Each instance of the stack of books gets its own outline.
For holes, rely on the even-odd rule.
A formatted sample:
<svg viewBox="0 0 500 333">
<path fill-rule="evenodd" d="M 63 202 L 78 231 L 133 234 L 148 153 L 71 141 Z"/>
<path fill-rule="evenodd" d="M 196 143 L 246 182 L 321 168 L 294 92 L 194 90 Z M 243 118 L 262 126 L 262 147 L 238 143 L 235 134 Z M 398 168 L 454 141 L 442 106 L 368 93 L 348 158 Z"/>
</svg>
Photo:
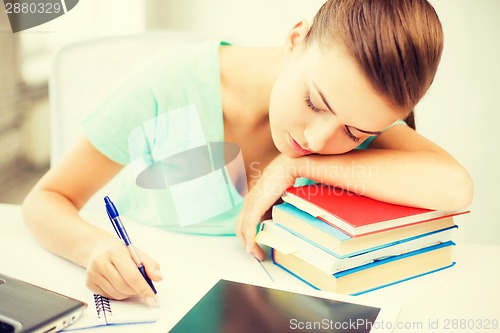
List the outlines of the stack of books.
<svg viewBox="0 0 500 333">
<path fill-rule="evenodd" d="M 334 187 L 320 184 L 289 188 L 282 197 L 284 203 L 273 206 L 272 219 L 262 222 L 256 241 L 271 248 L 271 256 L 274 263 L 317 289 L 355 295 L 383 287 L 444 269 L 454 265 L 451 254 L 453 230 L 457 228 L 452 217 L 469 211 L 440 211 L 397 205 L 379 201 Z"/>
</svg>

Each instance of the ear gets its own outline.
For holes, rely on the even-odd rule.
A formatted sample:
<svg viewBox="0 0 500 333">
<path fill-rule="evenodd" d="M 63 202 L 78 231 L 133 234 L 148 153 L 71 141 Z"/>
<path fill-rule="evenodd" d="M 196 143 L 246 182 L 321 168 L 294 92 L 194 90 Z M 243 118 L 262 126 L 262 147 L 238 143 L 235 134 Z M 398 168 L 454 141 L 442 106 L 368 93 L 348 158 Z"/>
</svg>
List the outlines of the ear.
<svg viewBox="0 0 500 333">
<path fill-rule="evenodd" d="M 305 21 L 301 21 L 296 24 L 295 25 L 287 35 L 286 37 L 285 44 L 287 50 L 289 51 L 293 51 L 294 49 L 302 44 L 309 30 L 309 24 Z"/>
</svg>

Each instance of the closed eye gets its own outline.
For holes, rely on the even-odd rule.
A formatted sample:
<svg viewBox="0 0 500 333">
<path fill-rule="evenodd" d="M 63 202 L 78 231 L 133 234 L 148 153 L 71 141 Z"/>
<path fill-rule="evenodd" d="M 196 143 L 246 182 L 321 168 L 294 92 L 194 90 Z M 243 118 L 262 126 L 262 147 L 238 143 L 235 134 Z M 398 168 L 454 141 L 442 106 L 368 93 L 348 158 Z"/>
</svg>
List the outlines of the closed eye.
<svg viewBox="0 0 500 333">
<path fill-rule="evenodd" d="M 358 143 L 363 139 L 360 137 L 358 137 L 354 135 L 349 127 L 350 126 L 345 125 L 345 132 L 348 137 L 353 141 L 357 143 Z M 306 105 L 310 108 L 309 109 L 316 113 L 317 113 L 324 111 L 320 109 L 315 106 L 312 102 L 310 96 L 306 96 L 305 101 Z"/>
<path fill-rule="evenodd" d="M 322 112 L 322 110 L 316 107 L 312 102 L 310 96 L 306 96 L 305 101 L 306 104 L 313 112 L 317 113 Z"/>
<path fill-rule="evenodd" d="M 345 131 L 348 137 L 353 141 L 357 143 L 359 143 L 362 139 L 363 138 L 354 135 L 351 130 L 349 126 L 345 125 Z"/>
</svg>

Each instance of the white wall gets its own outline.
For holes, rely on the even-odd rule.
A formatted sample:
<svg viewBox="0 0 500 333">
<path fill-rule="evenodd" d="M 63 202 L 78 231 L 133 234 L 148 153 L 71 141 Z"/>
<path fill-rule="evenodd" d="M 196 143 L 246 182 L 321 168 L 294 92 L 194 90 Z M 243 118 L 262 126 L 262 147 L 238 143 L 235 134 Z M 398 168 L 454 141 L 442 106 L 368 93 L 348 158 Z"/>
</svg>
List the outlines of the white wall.
<svg viewBox="0 0 500 333">
<path fill-rule="evenodd" d="M 500 0 L 434 0 L 432 2 L 441 19 L 445 35 L 445 47 L 441 64 L 434 83 L 428 94 L 422 101 L 417 110 L 417 125 L 420 132 L 452 153 L 471 172 L 475 185 L 475 193 L 470 215 L 455 218 L 460 227 L 456 240 L 494 244 L 500 244 L 500 217 L 499 213 L 500 203 L 497 191 L 500 187 L 500 151 L 495 141 L 500 121 Z"/>
<path fill-rule="evenodd" d="M 71 10 L 64 15 L 42 25 L 18 33 L 21 49 L 21 59 L 23 63 L 22 74 L 24 79 L 28 81 L 35 81 L 46 80 L 48 74 L 51 53 L 56 50 L 59 46 L 84 40 L 115 35 L 139 33 L 145 29 L 145 9 L 144 4 L 135 0 L 82 0 Z"/>
<path fill-rule="evenodd" d="M 498 95 L 500 91 L 500 0 L 431 0 L 442 21 L 445 37 L 445 48 L 440 68 L 432 88 L 417 108 L 417 125 L 420 132 L 450 152 L 470 171 L 475 183 L 475 195 L 470 214 L 455 218 L 460 227 L 455 239 L 459 241 L 500 244 L 500 220 L 498 212 L 496 189 L 500 187 L 500 151 L 495 145 L 496 126 L 500 123 L 500 104 Z M 323 1 L 283 0 L 210 0 L 188 0 L 180 1 L 148 0 L 147 25 L 151 27 L 177 27 L 217 35 L 231 40 L 264 45 L 281 43 L 287 31 L 300 19 L 310 20 Z"/>
<path fill-rule="evenodd" d="M 201 32 L 211 35 L 222 37 L 228 41 L 232 42 L 263 46 L 278 45 L 283 42 L 287 32 L 299 21 L 305 19 L 310 21 L 319 7 L 323 4 L 325 0 L 221 0 L 147 0 L 147 28 L 179 28 Z"/>
</svg>

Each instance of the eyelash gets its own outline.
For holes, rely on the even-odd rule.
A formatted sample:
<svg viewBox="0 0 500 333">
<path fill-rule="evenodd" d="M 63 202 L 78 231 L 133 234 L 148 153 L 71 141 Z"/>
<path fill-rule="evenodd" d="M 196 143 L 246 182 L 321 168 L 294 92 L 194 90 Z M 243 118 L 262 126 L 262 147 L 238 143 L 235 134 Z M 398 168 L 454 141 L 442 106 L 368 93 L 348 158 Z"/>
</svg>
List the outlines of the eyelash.
<svg viewBox="0 0 500 333">
<path fill-rule="evenodd" d="M 354 136 L 351 132 L 348 126 L 345 126 L 345 131 L 349 138 L 355 142 L 358 143 L 362 140 L 360 139 L 362 138 Z"/>
<path fill-rule="evenodd" d="M 309 109 L 316 113 L 322 112 L 322 110 L 314 106 L 310 98 L 310 96 L 306 96 L 305 101 L 306 105 L 310 108 Z M 348 137 L 353 141 L 357 143 L 361 142 L 361 138 L 354 136 L 351 132 L 348 126 L 345 126 L 345 132 Z"/>
<path fill-rule="evenodd" d="M 305 100 L 306 104 L 313 112 L 318 113 L 322 111 L 322 110 L 319 109 L 313 105 L 311 100 L 310 97 L 311 96 L 306 96 Z"/>
</svg>

